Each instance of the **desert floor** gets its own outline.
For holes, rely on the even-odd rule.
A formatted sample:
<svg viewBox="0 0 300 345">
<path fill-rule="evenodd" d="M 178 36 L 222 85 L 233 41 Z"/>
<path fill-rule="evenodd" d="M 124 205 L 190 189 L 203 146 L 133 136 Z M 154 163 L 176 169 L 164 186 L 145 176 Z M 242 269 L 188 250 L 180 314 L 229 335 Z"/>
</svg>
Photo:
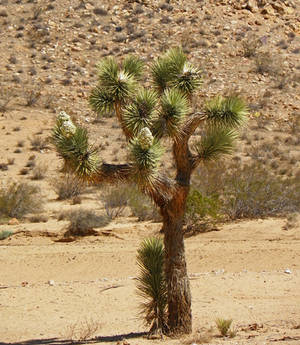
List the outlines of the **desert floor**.
<svg viewBox="0 0 300 345">
<path fill-rule="evenodd" d="M 143 237 L 158 234 L 159 224 L 145 223 L 130 223 L 130 219 L 125 218 L 116 224 L 111 224 L 104 230 L 109 236 L 92 236 L 70 243 L 59 243 L 47 236 L 47 232 L 41 228 L 35 230 L 30 223 L 30 231 L 26 231 L 26 224 L 13 226 L 23 231 L 1 242 L 0 253 L 0 294 L 1 326 L 0 333 L 1 345 L 10 344 L 67 344 L 87 336 L 92 338 L 83 344 L 158 344 L 190 344 L 205 341 L 211 344 L 300 344 L 300 235 L 299 228 L 283 230 L 284 220 L 277 219 L 257 220 L 224 225 L 221 230 L 202 234 L 186 240 L 187 261 L 192 287 L 194 334 L 189 337 L 177 339 L 150 340 L 142 336 L 147 329 L 138 316 L 138 308 L 140 300 L 135 291 L 135 281 L 138 271 L 135 261 L 136 251 Z M 237 335 L 233 338 L 219 338 L 214 322 L 217 317 L 232 318 Z M 57 228 L 57 224 L 48 221 L 46 229 Z"/>
</svg>

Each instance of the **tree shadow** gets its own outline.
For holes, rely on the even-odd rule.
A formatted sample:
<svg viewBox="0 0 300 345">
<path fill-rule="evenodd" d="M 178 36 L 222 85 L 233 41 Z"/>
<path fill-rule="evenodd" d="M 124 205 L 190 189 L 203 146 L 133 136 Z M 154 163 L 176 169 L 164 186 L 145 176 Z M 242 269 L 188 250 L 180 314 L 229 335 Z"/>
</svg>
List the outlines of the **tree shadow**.
<svg viewBox="0 0 300 345">
<path fill-rule="evenodd" d="M 17 342 L 0 342 L 0 345 L 71 345 L 90 344 L 94 344 L 108 342 L 120 341 L 126 339 L 130 339 L 142 337 L 148 334 L 147 332 L 131 332 L 131 333 L 115 335 L 107 336 L 101 336 L 94 338 L 90 340 L 80 341 L 75 341 L 56 338 L 40 339 L 33 339 Z"/>
</svg>

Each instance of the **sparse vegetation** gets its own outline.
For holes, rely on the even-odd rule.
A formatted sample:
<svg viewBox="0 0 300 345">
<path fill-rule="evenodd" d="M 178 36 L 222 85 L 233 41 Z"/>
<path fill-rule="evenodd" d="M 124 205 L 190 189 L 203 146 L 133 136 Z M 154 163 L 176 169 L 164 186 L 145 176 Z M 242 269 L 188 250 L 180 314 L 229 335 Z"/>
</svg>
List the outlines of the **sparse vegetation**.
<svg viewBox="0 0 300 345">
<path fill-rule="evenodd" d="M 55 191 L 58 196 L 58 200 L 64 200 L 71 199 L 83 193 L 84 187 L 84 186 L 81 180 L 75 175 L 71 173 L 66 173 L 65 175 L 56 177 L 57 178 L 52 179 L 51 183 Z"/>
<path fill-rule="evenodd" d="M 92 319 L 87 319 L 83 321 L 71 324 L 67 326 L 65 331 L 63 335 L 62 336 L 72 342 L 81 342 L 86 341 L 92 338 L 97 332 L 100 328 L 100 323 L 91 318 Z"/>
<path fill-rule="evenodd" d="M 4 230 L 0 231 L 0 240 L 3 240 L 9 237 L 13 234 L 13 232 L 8 230 Z"/>
<path fill-rule="evenodd" d="M 231 319 L 227 319 L 220 318 L 216 319 L 216 325 L 219 331 L 222 336 L 228 336 L 230 329 L 233 320 Z"/>
<path fill-rule="evenodd" d="M 22 218 L 25 214 L 33 212 L 37 212 L 42 209 L 43 199 L 40 194 L 40 189 L 36 186 L 30 185 L 26 183 L 13 183 L 5 187 L 0 188 L 0 215 L 18 218 Z"/>
<path fill-rule="evenodd" d="M 68 212 L 65 216 L 70 222 L 66 233 L 65 234 L 66 237 L 73 236 L 83 236 L 94 235 L 96 234 L 95 227 L 102 227 L 106 225 L 110 222 L 109 218 L 105 215 L 98 215 L 93 211 L 81 208 L 76 210 Z"/>
</svg>

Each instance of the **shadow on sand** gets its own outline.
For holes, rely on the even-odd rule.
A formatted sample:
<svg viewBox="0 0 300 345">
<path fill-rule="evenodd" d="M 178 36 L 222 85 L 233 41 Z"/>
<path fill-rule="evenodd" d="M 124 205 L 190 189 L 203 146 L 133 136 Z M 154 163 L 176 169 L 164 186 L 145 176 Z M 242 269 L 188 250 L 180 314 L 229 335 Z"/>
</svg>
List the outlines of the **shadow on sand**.
<svg viewBox="0 0 300 345">
<path fill-rule="evenodd" d="M 130 339 L 142 337 L 148 334 L 145 332 L 141 332 L 139 333 L 132 333 L 116 335 L 108 336 L 102 336 L 94 338 L 94 339 L 82 341 L 78 341 L 66 340 L 57 338 L 41 339 L 33 339 L 17 342 L 1 342 L 0 340 L 0 345 L 71 345 L 90 344 L 94 344 L 107 342 L 111 342 L 120 341 L 126 339 Z"/>
</svg>

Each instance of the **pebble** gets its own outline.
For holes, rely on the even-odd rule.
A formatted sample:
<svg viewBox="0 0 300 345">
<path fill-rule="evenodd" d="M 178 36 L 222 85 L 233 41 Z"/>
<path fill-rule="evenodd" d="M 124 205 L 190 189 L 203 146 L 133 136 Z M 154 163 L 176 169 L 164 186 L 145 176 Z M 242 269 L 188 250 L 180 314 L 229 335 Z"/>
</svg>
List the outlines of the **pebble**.
<svg viewBox="0 0 300 345">
<path fill-rule="evenodd" d="M 285 268 L 284 273 L 289 274 L 291 274 L 292 273 L 290 269 L 286 269 Z"/>
<path fill-rule="evenodd" d="M 56 285 L 55 284 L 54 280 L 49 280 L 48 283 L 48 285 L 52 286 Z"/>
</svg>

